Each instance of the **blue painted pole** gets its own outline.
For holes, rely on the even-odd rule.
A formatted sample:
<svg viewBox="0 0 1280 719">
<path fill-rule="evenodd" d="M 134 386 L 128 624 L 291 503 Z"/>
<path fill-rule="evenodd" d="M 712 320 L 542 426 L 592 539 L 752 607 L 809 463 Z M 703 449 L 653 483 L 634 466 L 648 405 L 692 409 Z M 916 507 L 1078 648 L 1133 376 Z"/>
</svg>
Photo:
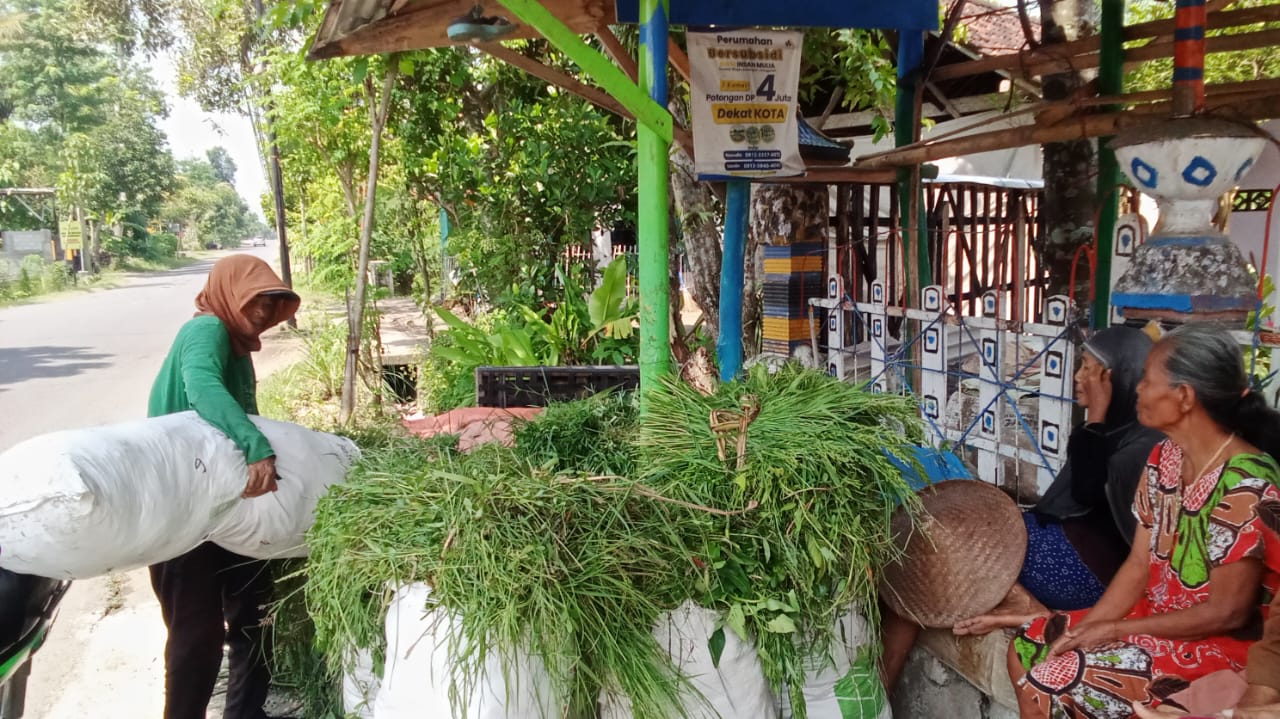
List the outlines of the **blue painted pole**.
<svg viewBox="0 0 1280 719">
<path fill-rule="evenodd" d="M 746 232 L 749 214 L 750 183 L 746 180 L 736 179 L 727 181 L 726 212 L 720 285 L 719 320 L 719 335 L 717 343 L 717 353 L 721 380 L 727 382 L 733 380 L 740 371 L 743 360 L 742 311 L 743 303 Z"/>
</svg>

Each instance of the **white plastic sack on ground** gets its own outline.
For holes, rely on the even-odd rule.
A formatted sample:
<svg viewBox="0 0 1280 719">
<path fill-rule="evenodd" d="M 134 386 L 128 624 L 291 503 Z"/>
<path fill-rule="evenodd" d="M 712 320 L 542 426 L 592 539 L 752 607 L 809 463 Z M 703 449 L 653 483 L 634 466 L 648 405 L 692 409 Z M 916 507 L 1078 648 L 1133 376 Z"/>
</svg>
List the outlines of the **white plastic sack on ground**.
<svg viewBox="0 0 1280 719">
<path fill-rule="evenodd" d="M 834 640 L 828 654 L 806 658 L 806 681 L 803 693 L 809 719 L 892 719 L 892 713 L 876 666 L 871 657 L 871 645 L 876 639 L 868 623 L 855 608 L 837 619 L 834 631 Z M 782 698 L 782 719 L 793 719 L 789 695 Z"/>
<path fill-rule="evenodd" d="M 0 454 L 0 567 L 16 572 L 56 578 L 86 578 L 167 560 L 193 549 L 217 531 L 219 542 L 233 551 L 257 557 L 305 555 L 301 534 L 311 525 L 316 500 L 330 484 L 341 481 L 359 453 L 351 441 L 288 424 L 253 418 L 277 451 L 282 492 L 252 500 L 240 498 L 248 477 L 243 455 L 231 440 L 191 412 L 140 421 L 43 435 L 24 442 Z"/>
<path fill-rule="evenodd" d="M 466 714 L 454 712 L 450 699 L 450 680 L 453 664 L 449 651 L 451 634 L 459 629 L 459 621 L 440 609 L 426 611 L 431 589 L 421 583 L 400 587 L 389 607 L 385 624 L 387 655 L 382 682 L 374 703 L 374 717 L 382 719 L 557 719 L 561 714 L 544 665 L 539 658 L 525 654 L 505 662 L 495 654 L 489 655 L 484 674 L 466 704 Z"/>
<path fill-rule="evenodd" d="M 714 663 L 709 644 L 711 637 L 721 626 L 717 612 L 688 601 L 660 617 L 654 628 L 654 635 L 660 646 L 666 649 L 675 667 L 687 677 L 692 691 L 686 690 L 682 706 L 689 719 L 775 719 L 778 715 L 777 701 L 764 674 L 753 643 L 743 641 L 731 630 L 725 629 L 725 643 L 718 664 Z M 627 698 L 605 693 L 601 701 L 601 719 L 631 719 L 632 713 Z"/>
<path fill-rule="evenodd" d="M 342 688 L 343 710 L 348 716 L 353 716 L 359 719 L 374 719 L 374 706 L 381 682 L 375 671 L 373 657 L 370 651 L 362 649 L 356 653 L 352 667 L 342 675 Z"/>
</svg>

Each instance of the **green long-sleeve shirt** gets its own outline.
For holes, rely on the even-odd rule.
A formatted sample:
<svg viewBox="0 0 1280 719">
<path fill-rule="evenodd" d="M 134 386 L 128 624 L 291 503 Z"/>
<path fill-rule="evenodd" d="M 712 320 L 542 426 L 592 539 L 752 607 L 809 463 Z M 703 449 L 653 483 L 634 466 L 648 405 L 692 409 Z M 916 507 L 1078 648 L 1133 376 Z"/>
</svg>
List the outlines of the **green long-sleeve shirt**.
<svg viewBox="0 0 1280 719">
<path fill-rule="evenodd" d="M 180 330 L 154 384 L 150 395 L 148 415 L 152 417 L 191 410 L 232 439 L 243 452 L 249 464 L 275 455 L 268 440 L 248 418 L 247 414 L 257 414 L 255 373 L 251 358 L 235 356 L 232 351 L 229 333 L 220 319 L 210 315 L 202 315 L 189 320 Z"/>
</svg>

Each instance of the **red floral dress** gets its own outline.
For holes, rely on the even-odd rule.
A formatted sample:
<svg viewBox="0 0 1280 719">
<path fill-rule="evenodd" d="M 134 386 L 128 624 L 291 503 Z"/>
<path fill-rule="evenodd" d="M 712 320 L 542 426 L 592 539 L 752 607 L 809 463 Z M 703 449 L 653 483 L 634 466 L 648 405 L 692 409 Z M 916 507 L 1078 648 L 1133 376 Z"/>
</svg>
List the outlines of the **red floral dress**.
<svg viewBox="0 0 1280 719">
<path fill-rule="evenodd" d="M 1146 482 L 1135 498 L 1134 510 L 1139 522 L 1150 532 L 1150 572 L 1145 596 L 1127 616 L 1137 618 L 1188 608 L 1209 598 L 1211 569 L 1245 559 L 1262 559 L 1280 553 L 1275 541 L 1266 542 L 1257 509 L 1262 499 L 1280 500 L 1280 467 L 1270 456 L 1241 454 L 1194 482 L 1180 498 L 1179 489 L 1183 457 L 1181 447 L 1167 440 L 1155 447 L 1148 461 Z M 1132 716 L 1131 701 L 1154 702 L 1186 687 L 1192 680 L 1222 669 L 1239 670 L 1244 666 L 1249 645 L 1260 637 L 1261 615 L 1266 606 L 1259 605 L 1259 617 L 1236 635 L 1185 641 L 1134 634 L 1108 646 L 1069 652 L 1047 659 L 1048 648 L 1069 627 L 1083 620 L 1089 609 L 1039 619 L 1023 628 L 1013 642 L 1027 672 L 1019 683 L 1020 692 L 1034 699 L 1044 717 L 1078 719 L 1124 719 Z M 1263 582 L 1268 596 L 1280 586 L 1280 575 L 1267 568 Z"/>
</svg>

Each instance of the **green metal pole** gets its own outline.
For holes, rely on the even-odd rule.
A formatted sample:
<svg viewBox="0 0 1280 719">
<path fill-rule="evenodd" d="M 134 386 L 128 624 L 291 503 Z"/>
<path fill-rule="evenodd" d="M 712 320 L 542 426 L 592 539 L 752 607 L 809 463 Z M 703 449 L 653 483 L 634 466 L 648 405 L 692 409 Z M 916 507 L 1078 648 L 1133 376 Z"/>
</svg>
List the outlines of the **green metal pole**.
<svg viewBox="0 0 1280 719">
<path fill-rule="evenodd" d="M 670 131 L 664 137 L 647 124 L 637 123 L 639 200 L 638 215 L 638 249 L 639 253 L 641 412 L 646 411 L 646 397 L 656 386 L 660 378 L 669 373 L 670 292 L 668 276 L 669 228 L 668 204 Z M 667 101 L 668 9 L 666 0 L 640 0 L 640 20 L 639 83 L 648 91 L 650 99 L 665 109 Z"/>
<path fill-rule="evenodd" d="M 932 275 L 924 219 L 924 204 L 914 186 L 913 174 L 919 168 L 900 168 L 897 175 L 901 232 L 903 237 L 904 264 L 915 261 L 915 283 L 911 282 L 914 273 L 906 272 L 909 307 L 918 302 L 918 293 L 922 286 L 931 283 Z M 921 119 L 916 115 L 915 101 L 924 52 L 924 32 L 901 30 L 898 37 L 896 102 L 895 109 L 895 144 L 900 147 L 915 142 L 915 130 Z M 914 245 L 915 257 L 909 255 Z"/>
<path fill-rule="evenodd" d="M 1111 262 L 1120 195 L 1116 188 L 1123 180 L 1114 152 L 1109 148 L 1110 136 L 1098 139 L 1098 171 L 1095 201 L 1101 202 L 1096 231 L 1097 266 L 1094 279 L 1096 291 L 1092 317 L 1092 325 L 1096 330 L 1110 325 Z M 1101 13 L 1101 44 L 1098 86 L 1100 95 L 1119 95 L 1123 90 L 1123 46 L 1124 0 L 1102 0 Z M 1113 106 L 1106 110 L 1118 109 Z"/>
<path fill-rule="evenodd" d="M 578 64 L 581 70 L 618 101 L 635 116 L 639 126 L 650 128 L 662 142 L 670 144 L 673 137 L 673 120 L 666 106 L 666 81 L 663 73 L 662 98 L 655 97 L 652 90 L 646 95 L 642 59 L 640 84 L 636 84 L 605 55 L 586 44 L 578 34 L 568 27 L 537 0 L 498 0 L 522 22 L 535 29 L 557 48 Z M 666 0 L 661 3 L 663 19 L 660 55 L 664 63 L 667 58 L 666 41 Z M 641 3 L 642 34 L 645 27 L 645 3 Z M 655 46 L 649 52 L 659 52 Z M 661 68 L 665 74 L 665 63 Z M 642 43 L 641 54 L 645 51 Z"/>
</svg>

